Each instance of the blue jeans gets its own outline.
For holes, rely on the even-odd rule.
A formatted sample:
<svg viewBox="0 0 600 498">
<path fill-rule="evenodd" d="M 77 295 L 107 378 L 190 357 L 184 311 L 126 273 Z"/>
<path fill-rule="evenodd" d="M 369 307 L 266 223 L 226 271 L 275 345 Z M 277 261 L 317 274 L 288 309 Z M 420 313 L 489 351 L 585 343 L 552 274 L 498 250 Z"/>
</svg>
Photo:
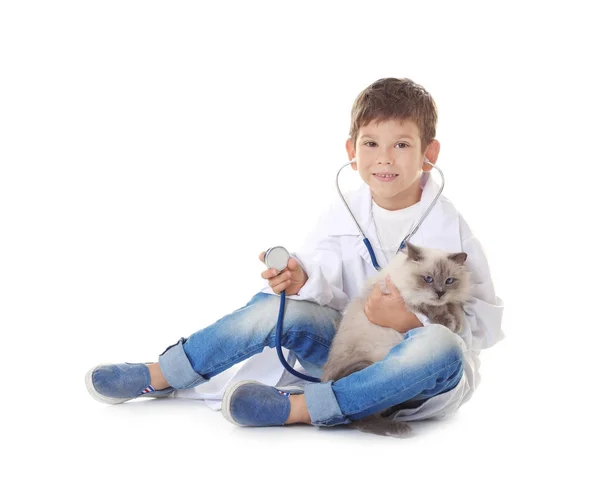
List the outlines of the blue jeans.
<svg viewBox="0 0 600 498">
<path fill-rule="evenodd" d="M 303 390 L 312 424 L 326 426 L 347 423 L 405 402 L 417 403 L 454 388 L 462 377 L 463 359 L 459 338 L 447 328 L 440 325 L 430 325 L 407 331 L 404 341 L 394 347 L 383 360 L 334 382 L 306 384 Z M 187 338 L 182 338 L 159 356 L 160 369 L 168 383 L 177 390 L 195 387 L 236 364 L 260 352 L 266 347 L 274 348 L 280 297 L 259 292 L 246 305 Z M 295 353 L 300 363 L 311 376 L 320 377 L 327 358 L 331 342 L 342 317 L 338 311 L 310 302 L 287 299 L 286 303 L 281 346 Z"/>
</svg>

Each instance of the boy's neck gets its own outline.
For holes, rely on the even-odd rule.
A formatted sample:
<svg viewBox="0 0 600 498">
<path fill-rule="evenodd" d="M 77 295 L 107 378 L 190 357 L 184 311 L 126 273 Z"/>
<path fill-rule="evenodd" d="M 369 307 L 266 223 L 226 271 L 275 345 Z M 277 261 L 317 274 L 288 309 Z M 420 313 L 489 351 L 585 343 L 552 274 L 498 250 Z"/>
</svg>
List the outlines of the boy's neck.
<svg viewBox="0 0 600 498">
<path fill-rule="evenodd" d="M 422 190 L 420 186 L 420 181 L 417 181 L 406 190 L 391 198 L 381 198 L 371 190 L 371 194 L 374 202 L 382 208 L 390 211 L 394 211 L 404 209 L 413 205 L 420 201 L 422 193 Z"/>
</svg>

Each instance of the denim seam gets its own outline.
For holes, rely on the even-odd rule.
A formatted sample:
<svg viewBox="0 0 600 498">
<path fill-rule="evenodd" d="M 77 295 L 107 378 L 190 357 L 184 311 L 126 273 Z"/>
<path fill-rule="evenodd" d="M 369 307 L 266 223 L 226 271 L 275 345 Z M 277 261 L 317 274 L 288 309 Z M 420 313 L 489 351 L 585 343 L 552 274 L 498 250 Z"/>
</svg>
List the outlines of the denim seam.
<svg viewBox="0 0 600 498">
<path fill-rule="evenodd" d="M 385 398 L 377 402 L 376 404 L 387 401 L 389 399 L 396 396 L 401 393 L 411 388 L 416 384 L 423 381 L 427 380 L 432 377 L 438 375 L 442 371 L 450 368 L 459 363 L 463 362 L 463 359 L 459 359 L 449 365 L 447 365 L 435 373 L 423 378 L 407 387 L 398 393 L 397 391 L 394 395 Z M 365 411 L 364 410 L 354 411 L 349 413 L 345 413 L 346 416 L 353 415 L 361 411 Z M 335 391 L 334 394 L 335 396 Z"/>
<path fill-rule="evenodd" d="M 288 334 L 292 333 L 296 336 L 300 336 L 301 334 L 305 334 L 305 336 L 315 342 L 317 342 L 324 346 L 328 347 L 329 348 L 331 347 L 331 343 L 330 341 L 328 345 L 327 341 L 316 335 L 311 334 L 306 332 L 302 330 L 292 328 L 288 332 Z"/>
</svg>

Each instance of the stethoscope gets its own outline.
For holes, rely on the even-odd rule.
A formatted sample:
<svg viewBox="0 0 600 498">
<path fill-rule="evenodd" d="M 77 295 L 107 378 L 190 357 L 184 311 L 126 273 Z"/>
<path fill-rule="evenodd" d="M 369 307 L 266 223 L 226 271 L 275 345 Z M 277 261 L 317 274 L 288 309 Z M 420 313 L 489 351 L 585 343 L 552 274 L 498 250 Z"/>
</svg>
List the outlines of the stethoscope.
<svg viewBox="0 0 600 498">
<path fill-rule="evenodd" d="M 285 291 L 281 291 L 281 295 L 278 319 L 276 330 L 276 348 L 279 359 L 285 369 L 294 375 L 305 380 L 313 382 L 320 382 L 320 379 L 306 375 L 296 371 L 289 365 L 284 357 L 282 350 L 281 340 L 285 302 Z M 405 247 L 407 242 L 416 232 L 429 214 L 444 189 L 445 181 L 444 176 L 440 168 L 426 158 L 425 157 L 424 162 L 438 171 L 441 177 L 441 185 L 437 193 L 430 204 L 421 216 L 419 220 L 404 238 L 396 252 L 397 253 Z M 287 266 L 290 256 L 289 252 L 282 246 L 276 246 L 268 249 L 265 253 L 264 262 L 268 268 L 275 268 L 280 272 L 284 270 Z M 362 237 L 371 259 L 372 264 L 378 272 L 381 269 L 378 263 L 374 252 L 370 242 L 364 233 L 346 201 L 339 187 L 339 175 L 342 170 L 356 161 L 356 159 L 352 159 L 351 161 L 343 165 L 339 170 L 336 176 L 336 187 L 341 198 L 348 212 L 354 221 Z"/>
<path fill-rule="evenodd" d="M 440 168 L 426 158 L 424 158 L 424 162 L 434 168 L 439 172 L 442 181 L 439 190 L 434 198 L 419 220 L 410 232 L 405 236 L 396 252 L 396 254 L 406 246 L 406 242 L 414 235 L 430 212 L 431 211 L 442 192 L 445 184 L 444 176 Z M 348 205 L 339 187 L 339 175 L 344 168 L 357 160 L 353 159 L 341 167 L 336 176 L 336 187 L 341 198 L 347 210 L 354 221 L 359 231 L 363 238 L 363 241 L 369 253 L 373 265 L 378 271 L 381 269 L 378 263 L 374 252 L 370 242 L 362 230 L 359 224 Z"/>
</svg>

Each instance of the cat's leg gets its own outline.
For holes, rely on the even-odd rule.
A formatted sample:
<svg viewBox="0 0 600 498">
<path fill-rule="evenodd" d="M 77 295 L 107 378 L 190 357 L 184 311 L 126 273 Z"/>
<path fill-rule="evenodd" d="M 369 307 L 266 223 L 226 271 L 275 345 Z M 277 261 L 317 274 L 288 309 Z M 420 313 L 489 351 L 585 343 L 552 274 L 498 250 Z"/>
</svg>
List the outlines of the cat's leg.
<svg viewBox="0 0 600 498">
<path fill-rule="evenodd" d="M 422 305 L 416 308 L 416 310 L 428 316 L 432 323 L 443 325 L 455 333 L 459 331 L 462 324 L 462 320 L 463 312 L 461 307 L 455 303 L 450 303 L 444 306 L 436 306 Z"/>
<path fill-rule="evenodd" d="M 450 390 L 458 384 L 463 372 L 464 353 L 467 349 L 461 338 L 445 327 L 433 324 L 409 331 L 402 342 L 393 347 L 384 359 L 336 381 L 316 384 L 308 384 L 304 387 L 306 404 L 313 425 L 326 426 L 351 423 L 379 413 L 391 407 L 415 398 L 426 399 Z"/>
<path fill-rule="evenodd" d="M 449 314 L 441 314 L 432 319 L 433 323 L 436 323 L 444 326 L 454 332 L 456 331 L 456 322 L 455 317 Z"/>
<path fill-rule="evenodd" d="M 458 333 L 462 327 L 463 323 L 464 312 L 462 308 L 459 304 L 454 303 L 450 303 L 448 306 L 448 312 L 452 318 L 452 322 L 451 326 L 448 326 L 453 332 Z"/>
</svg>

